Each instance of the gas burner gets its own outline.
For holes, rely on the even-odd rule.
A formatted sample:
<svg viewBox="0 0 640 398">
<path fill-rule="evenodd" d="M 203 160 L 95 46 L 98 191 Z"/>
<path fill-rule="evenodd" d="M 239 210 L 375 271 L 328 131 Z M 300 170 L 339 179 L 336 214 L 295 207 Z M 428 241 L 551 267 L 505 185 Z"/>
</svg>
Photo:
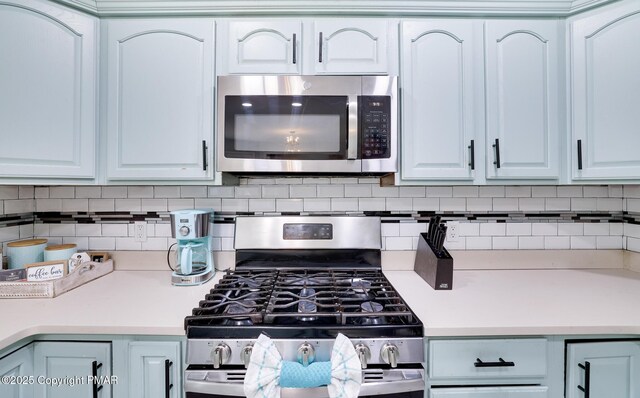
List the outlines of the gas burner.
<svg viewBox="0 0 640 398">
<path fill-rule="evenodd" d="M 358 319 L 358 323 L 361 325 L 382 325 L 387 323 L 386 318 L 381 314 L 384 310 L 384 306 L 377 302 L 372 301 L 368 301 L 360 304 L 361 311 L 366 315 L 363 317 Z M 369 314 L 378 314 L 376 315 L 367 315 Z"/>
<path fill-rule="evenodd" d="M 382 304 L 372 301 L 369 301 L 365 302 L 360 305 L 362 312 L 367 313 L 378 313 L 383 311 L 384 307 Z"/>
<path fill-rule="evenodd" d="M 304 314 L 312 314 L 317 312 L 317 306 L 315 302 L 314 297 L 316 293 L 315 289 L 306 287 L 301 290 L 299 295 L 301 300 L 298 304 L 298 312 Z M 305 322 L 315 321 L 318 317 L 310 316 L 304 316 L 299 319 Z"/>
</svg>

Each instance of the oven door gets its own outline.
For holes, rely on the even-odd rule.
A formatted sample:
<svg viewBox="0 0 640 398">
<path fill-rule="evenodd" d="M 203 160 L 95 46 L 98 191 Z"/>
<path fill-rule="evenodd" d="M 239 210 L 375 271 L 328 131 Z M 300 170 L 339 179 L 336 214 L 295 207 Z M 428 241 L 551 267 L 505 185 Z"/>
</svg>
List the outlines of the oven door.
<svg viewBox="0 0 640 398">
<path fill-rule="evenodd" d="M 394 398 L 423 398 L 425 387 L 423 367 L 410 368 L 382 369 L 370 368 L 363 370 L 363 382 L 361 386 L 359 397 Z M 236 370 L 186 370 L 184 384 L 187 398 L 212 398 L 241 397 L 245 396 L 243 389 L 244 369 Z M 281 393 L 281 398 L 329 398 L 327 387 L 319 387 L 317 388 L 282 388 Z"/>
<path fill-rule="evenodd" d="M 339 77 L 313 76 L 225 76 L 219 78 L 218 97 L 218 170 L 232 172 L 361 172 L 361 162 L 358 158 L 358 143 L 357 118 L 358 96 L 361 91 L 361 78 L 344 76 Z"/>
</svg>

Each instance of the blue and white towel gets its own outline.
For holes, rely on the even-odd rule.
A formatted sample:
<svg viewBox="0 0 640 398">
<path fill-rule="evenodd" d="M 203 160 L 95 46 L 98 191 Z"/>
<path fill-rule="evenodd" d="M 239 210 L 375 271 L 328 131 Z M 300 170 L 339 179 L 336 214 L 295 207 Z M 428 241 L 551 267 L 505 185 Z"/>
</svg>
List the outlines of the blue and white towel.
<svg viewBox="0 0 640 398">
<path fill-rule="evenodd" d="M 362 378 L 361 364 L 353 345 L 347 337 L 341 334 L 338 335 L 334 344 L 330 362 L 316 362 L 305 367 L 297 362 L 283 361 L 281 356 L 275 345 L 268 336 L 261 334 L 254 346 L 244 382 L 244 393 L 249 398 L 280 398 L 281 388 L 307 388 L 327 386 L 330 398 L 356 398 L 359 394 Z"/>
</svg>

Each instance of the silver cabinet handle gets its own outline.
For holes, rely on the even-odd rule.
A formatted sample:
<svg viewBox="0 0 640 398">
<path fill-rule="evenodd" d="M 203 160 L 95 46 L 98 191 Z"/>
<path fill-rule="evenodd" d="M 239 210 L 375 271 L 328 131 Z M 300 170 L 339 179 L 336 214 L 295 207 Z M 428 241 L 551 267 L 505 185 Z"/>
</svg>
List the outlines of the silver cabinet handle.
<svg viewBox="0 0 640 398">
<path fill-rule="evenodd" d="M 292 37 L 293 43 L 293 56 L 292 60 L 293 64 L 296 64 L 297 62 L 297 52 L 296 54 L 297 48 L 297 37 L 296 33 L 293 33 L 293 39 Z"/>
<path fill-rule="evenodd" d="M 322 63 L 323 61 L 323 33 L 321 32 L 319 32 L 319 63 Z"/>
</svg>

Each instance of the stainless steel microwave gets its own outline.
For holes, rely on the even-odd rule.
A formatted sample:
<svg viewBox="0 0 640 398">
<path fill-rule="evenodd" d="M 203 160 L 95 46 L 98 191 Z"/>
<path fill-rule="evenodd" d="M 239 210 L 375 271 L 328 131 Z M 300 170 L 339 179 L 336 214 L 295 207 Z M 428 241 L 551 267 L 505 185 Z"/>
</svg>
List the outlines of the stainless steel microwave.
<svg viewBox="0 0 640 398">
<path fill-rule="evenodd" d="M 218 78 L 217 147 L 218 170 L 224 172 L 248 173 L 384 173 L 397 171 L 397 78 L 389 76 L 222 76 Z"/>
</svg>

